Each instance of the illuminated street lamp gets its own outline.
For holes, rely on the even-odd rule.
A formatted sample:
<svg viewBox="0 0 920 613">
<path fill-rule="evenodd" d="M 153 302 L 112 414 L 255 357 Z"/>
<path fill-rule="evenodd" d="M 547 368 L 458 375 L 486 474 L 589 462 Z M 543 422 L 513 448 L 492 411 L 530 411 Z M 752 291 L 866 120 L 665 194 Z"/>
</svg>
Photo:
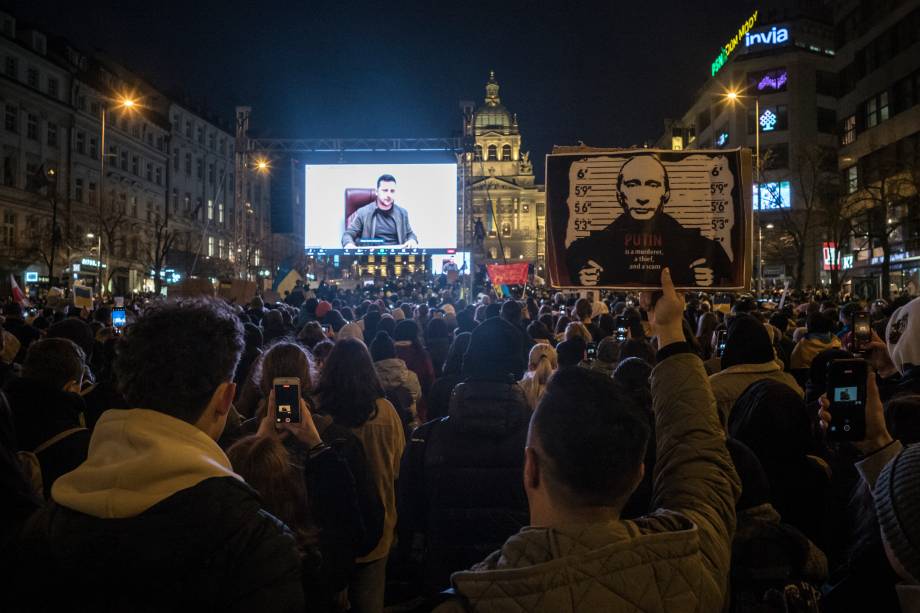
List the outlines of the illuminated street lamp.
<svg viewBox="0 0 920 613">
<path fill-rule="evenodd" d="M 105 168 L 106 146 L 106 123 L 109 110 L 133 110 L 139 107 L 138 101 L 132 95 L 120 94 L 112 103 L 104 102 L 101 106 L 100 168 L 99 195 L 99 250 L 97 254 L 98 261 L 97 276 L 99 284 L 98 291 L 101 296 L 103 292 L 102 281 L 102 256 L 101 252 L 102 220 L 104 215 L 103 204 L 105 193 Z"/>
<path fill-rule="evenodd" d="M 737 90 L 730 90 L 723 94 L 724 99 L 733 105 L 738 102 L 743 98 L 753 98 L 755 103 L 755 114 L 754 118 L 755 126 L 755 148 L 754 179 L 758 196 L 758 206 L 755 213 L 759 218 L 761 205 L 760 190 L 760 163 L 761 159 L 760 142 L 760 123 L 759 100 L 759 96 L 748 96 L 740 94 Z M 759 296 L 762 292 L 762 260 L 761 241 L 759 238 L 758 243 L 758 253 L 757 290 Z"/>
</svg>

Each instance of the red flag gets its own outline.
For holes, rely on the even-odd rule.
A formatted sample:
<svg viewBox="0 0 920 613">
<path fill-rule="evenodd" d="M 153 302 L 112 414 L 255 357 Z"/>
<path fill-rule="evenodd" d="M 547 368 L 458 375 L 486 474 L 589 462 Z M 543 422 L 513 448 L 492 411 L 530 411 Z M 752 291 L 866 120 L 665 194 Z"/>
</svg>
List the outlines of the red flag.
<svg viewBox="0 0 920 613">
<path fill-rule="evenodd" d="M 27 307 L 30 306 L 29 302 L 20 288 L 12 274 L 10 276 L 12 292 L 13 301 L 23 307 Z"/>
</svg>

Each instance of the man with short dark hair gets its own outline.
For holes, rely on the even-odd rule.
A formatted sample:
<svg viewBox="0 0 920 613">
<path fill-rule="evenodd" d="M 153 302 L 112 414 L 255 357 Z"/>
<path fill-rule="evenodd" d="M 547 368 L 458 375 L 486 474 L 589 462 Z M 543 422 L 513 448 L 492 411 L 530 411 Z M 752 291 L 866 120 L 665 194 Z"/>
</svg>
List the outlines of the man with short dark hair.
<svg viewBox="0 0 920 613">
<path fill-rule="evenodd" d="M 29 521 L 21 543 L 20 577 L 16 581 L 30 609 L 71 609 L 99 611 L 205 609 L 228 611 L 302 611 L 304 606 L 299 559 L 292 536 L 280 522 L 262 510 L 258 495 L 236 474 L 216 441 L 224 430 L 236 386 L 231 382 L 243 345 L 242 327 L 230 308 L 223 303 L 194 301 L 151 307 L 126 332 L 120 342 L 115 367 L 118 383 L 132 410 L 109 410 L 101 416 L 93 433 L 87 460 L 73 471 L 59 478 L 50 491 L 53 501 Z M 40 589 L 48 576 L 55 577 L 55 590 Z"/>
<path fill-rule="evenodd" d="M 621 509 L 644 475 L 643 459 L 649 432 L 648 423 L 630 396 L 608 377 L 579 368 L 561 369 L 549 382 L 531 420 L 525 452 L 524 485 L 529 504 L 530 525 L 508 539 L 502 548 L 468 571 L 452 574 L 453 587 L 473 610 L 542 610 L 560 613 L 580 611 L 718 611 L 724 607 L 735 518 L 735 503 L 741 487 L 732 463 L 703 366 L 684 339 L 682 324 L 683 305 L 665 268 L 662 277 L 663 294 L 649 315 L 660 344 L 659 362 L 650 376 L 656 423 L 657 461 L 650 514 L 632 521 L 620 520 Z M 447 611 L 457 603 L 451 602 L 438 610 Z"/>
<path fill-rule="evenodd" d="M 418 247 L 418 239 L 411 227 L 407 210 L 395 203 L 396 189 L 396 179 L 392 175 L 384 174 L 377 179 L 376 200 L 360 208 L 355 213 L 342 237 L 342 248 L 351 249 L 361 246 L 395 246 L 409 248 Z"/>
<path fill-rule="evenodd" d="M 79 394 L 84 373 L 84 352 L 72 341 L 61 338 L 39 340 L 32 344 L 26 354 L 21 378 L 11 379 L 4 390 L 10 404 L 17 441 L 17 450 L 34 454 L 39 466 L 31 466 L 40 474 L 30 475 L 34 486 L 41 485 L 40 497 L 48 498 L 53 484 L 59 477 L 80 465 L 86 458 L 90 439 L 89 432 L 83 425 L 84 401 Z"/>
</svg>

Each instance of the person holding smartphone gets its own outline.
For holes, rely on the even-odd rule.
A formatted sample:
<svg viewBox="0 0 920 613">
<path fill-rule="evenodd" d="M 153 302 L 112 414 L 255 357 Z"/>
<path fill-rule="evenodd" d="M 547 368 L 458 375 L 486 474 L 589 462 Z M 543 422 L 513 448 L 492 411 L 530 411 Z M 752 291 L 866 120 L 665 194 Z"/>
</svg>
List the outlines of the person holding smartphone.
<svg viewBox="0 0 920 613">
<path fill-rule="evenodd" d="M 271 390 L 257 434 L 240 439 L 228 449 L 227 454 L 235 470 L 260 493 L 266 509 L 284 522 L 294 532 L 302 562 L 302 579 L 307 599 L 319 610 L 346 610 L 348 603 L 346 590 L 357 552 L 357 544 L 361 542 L 365 531 L 353 475 L 345 459 L 321 438 L 308 403 L 299 397 L 299 389 L 286 402 L 297 402 L 297 409 L 282 411 L 276 388 Z M 278 418 L 282 415 L 296 415 L 296 421 Z"/>
<path fill-rule="evenodd" d="M 920 476 L 920 445 L 905 446 L 892 437 L 886 426 L 884 410 L 876 379 L 876 373 L 869 368 L 865 383 L 865 436 L 854 444 L 863 457 L 855 465 L 862 480 L 872 493 L 885 553 L 892 568 L 902 581 L 895 586 L 902 611 L 916 611 L 920 605 L 920 534 L 920 493 L 916 486 Z M 835 422 L 832 400 L 825 395 L 821 397 L 818 415 L 820 426 L 826 433 Z M 872 601 L 879 602 L 877 593 L 883 586 L 874 585 Z"/>
</svg>

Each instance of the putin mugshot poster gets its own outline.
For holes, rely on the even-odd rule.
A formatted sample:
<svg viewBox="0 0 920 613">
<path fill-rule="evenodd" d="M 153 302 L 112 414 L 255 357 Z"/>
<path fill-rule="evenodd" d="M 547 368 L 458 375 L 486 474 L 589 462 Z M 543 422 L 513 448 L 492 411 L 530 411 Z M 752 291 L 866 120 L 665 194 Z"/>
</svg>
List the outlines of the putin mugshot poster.
<svg viewBox="0 0 920 613">
<path fill-rule="evenodd" d="M 566 288 L 652 289 L 660 286 L 661 268 L 668 267 L 677 288 L 740 290 L 750 287 L 752 240 L 752 191 L 750 150 L 610 150 L 557 148 L 546 159 L 547 257 L 551 285 Z"/>
</svg>

